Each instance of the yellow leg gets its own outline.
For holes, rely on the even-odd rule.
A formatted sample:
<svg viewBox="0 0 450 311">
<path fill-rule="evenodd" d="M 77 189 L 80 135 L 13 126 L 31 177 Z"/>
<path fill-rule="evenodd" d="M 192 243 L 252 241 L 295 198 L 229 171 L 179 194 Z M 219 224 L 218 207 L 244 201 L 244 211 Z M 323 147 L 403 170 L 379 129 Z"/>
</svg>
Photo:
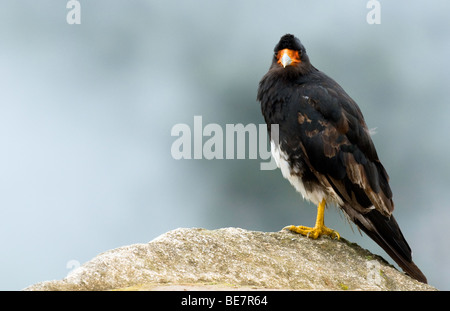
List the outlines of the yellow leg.
<svg viewBox="0 0 450 311">
<path fill-rule="evenodd" d="M 331 238 L 335 238 L 340 239 L 340 236 L 338 232 L 329 228 L 324 225 L 324 213 L 326 202 L 324 198 L 318 206 L 318 210 L 317 214 L 316 223 L 314 227 L 296 226 L 291 225 L 284 228 L 289 230 L 306 236 L 315 239 L 322 235 L 327 235 L 331 237 Z"/>
</svg>

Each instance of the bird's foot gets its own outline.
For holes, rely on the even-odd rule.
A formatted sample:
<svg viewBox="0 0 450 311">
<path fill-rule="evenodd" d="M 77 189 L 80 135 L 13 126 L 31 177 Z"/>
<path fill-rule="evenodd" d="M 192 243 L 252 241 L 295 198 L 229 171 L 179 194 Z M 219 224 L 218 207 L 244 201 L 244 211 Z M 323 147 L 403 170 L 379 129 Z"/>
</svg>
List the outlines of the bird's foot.
<svg viewBox="0 0 450 311">
<path fill-rule="evenodd" d="M 323 225 L 321 226 L 316 226 L 312 228 L 311 227 L 301 226 L 295 226 L 291 225 L 284 228 L 282 228 L 300 234 L 313 239 L 316 239 L 321 236 L 324 235 L 330 236 L 333 239 L 340 239 L 340 235 L 338 232 Z"/>
</svg>

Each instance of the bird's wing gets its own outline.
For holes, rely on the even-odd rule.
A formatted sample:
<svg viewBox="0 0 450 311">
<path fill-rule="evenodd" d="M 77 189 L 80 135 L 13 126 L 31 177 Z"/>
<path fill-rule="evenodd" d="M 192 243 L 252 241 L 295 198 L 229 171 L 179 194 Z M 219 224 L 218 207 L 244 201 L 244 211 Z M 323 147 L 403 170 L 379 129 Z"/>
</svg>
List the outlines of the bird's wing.
<svg viewBox="0 0 450 311">
<path fill-rule="evenodd" d="M 391 190 L 388 183 L 389 178 L 384 168 L 379 160 L 364 119 L 357 105 L 338 84 L 331 80 L 327 84 L 299 87 L 290 100 L 296 101 L 299 105 L 290 105 L 290 115 L 297 118 L 296 130 L 297 134 L 292 137 L 293 141 L 287 144 L 301 143 L 298 149 L 306 156 L 306 161 L 311 170 L 322 179 L 325 178 L 344 202 L 348 203 L 363 214 L 374 208 L 386 216 L 390 216 L 394 208 Z"/>
</svg>

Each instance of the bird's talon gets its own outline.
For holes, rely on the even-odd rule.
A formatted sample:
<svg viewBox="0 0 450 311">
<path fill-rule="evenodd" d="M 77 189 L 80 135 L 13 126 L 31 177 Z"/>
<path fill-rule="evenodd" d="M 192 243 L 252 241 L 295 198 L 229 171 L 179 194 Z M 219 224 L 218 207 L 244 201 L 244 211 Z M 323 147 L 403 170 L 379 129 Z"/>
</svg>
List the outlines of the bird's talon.
<svg viewBox="0 0 450 311">
<path fill-rule="evenodd" d="M 340 240 L 340 234 L 336 231 L 333 230 L 333 239 Z"/>
<path fill-rule="evenodd" d="M 339 240 L 340 238 L 340 234 L 336 231 L 329 228 L 323 225 L 314 227 L 296 226 L 291 225 L 283 228 L 284 229 L 303 235 L 307 237 L 307 238 L 316 239 L 322 235 L 326 235 L 330 237 L 331 239 L 335 239 Z"/>
</svg>

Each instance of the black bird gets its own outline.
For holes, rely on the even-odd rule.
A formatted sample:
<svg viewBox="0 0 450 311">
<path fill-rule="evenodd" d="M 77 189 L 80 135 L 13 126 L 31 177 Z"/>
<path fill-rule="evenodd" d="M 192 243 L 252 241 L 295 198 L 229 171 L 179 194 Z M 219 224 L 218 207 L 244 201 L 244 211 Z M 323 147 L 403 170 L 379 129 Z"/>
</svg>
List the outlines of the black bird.
<svg viewBox="0 0 450 311">
<path fill-rule="evenodd" d="M 423 283 L 427 282 L 426 277 L 412 261 L 412 252 L 393 215 L 394 205 L 388 174 L 379 159 L 363 116 L 355 101 L 347 94 L 339 84 L 311 64 L 305 49 L 298 38 L 286 33 L 275 47 L 271 66 L 260 82 L 257 97 L 261 104 L 262 113 L 265 119 L 271 139 L 272 154 L 284 177 L 308 200 L 318 205 L 318 212 L 315 227 L 289 226 L 289 230 L 314 238 L 324 235 L 339 238 L 339 233 L 324 226 L 324 210 L 327 203 L 332 203 L 340 207 L 346 216 L 386 251 L 408 275 Z M 278 124 L 278 133 L 272 132 L 272 124 Z"/>
</svg>

